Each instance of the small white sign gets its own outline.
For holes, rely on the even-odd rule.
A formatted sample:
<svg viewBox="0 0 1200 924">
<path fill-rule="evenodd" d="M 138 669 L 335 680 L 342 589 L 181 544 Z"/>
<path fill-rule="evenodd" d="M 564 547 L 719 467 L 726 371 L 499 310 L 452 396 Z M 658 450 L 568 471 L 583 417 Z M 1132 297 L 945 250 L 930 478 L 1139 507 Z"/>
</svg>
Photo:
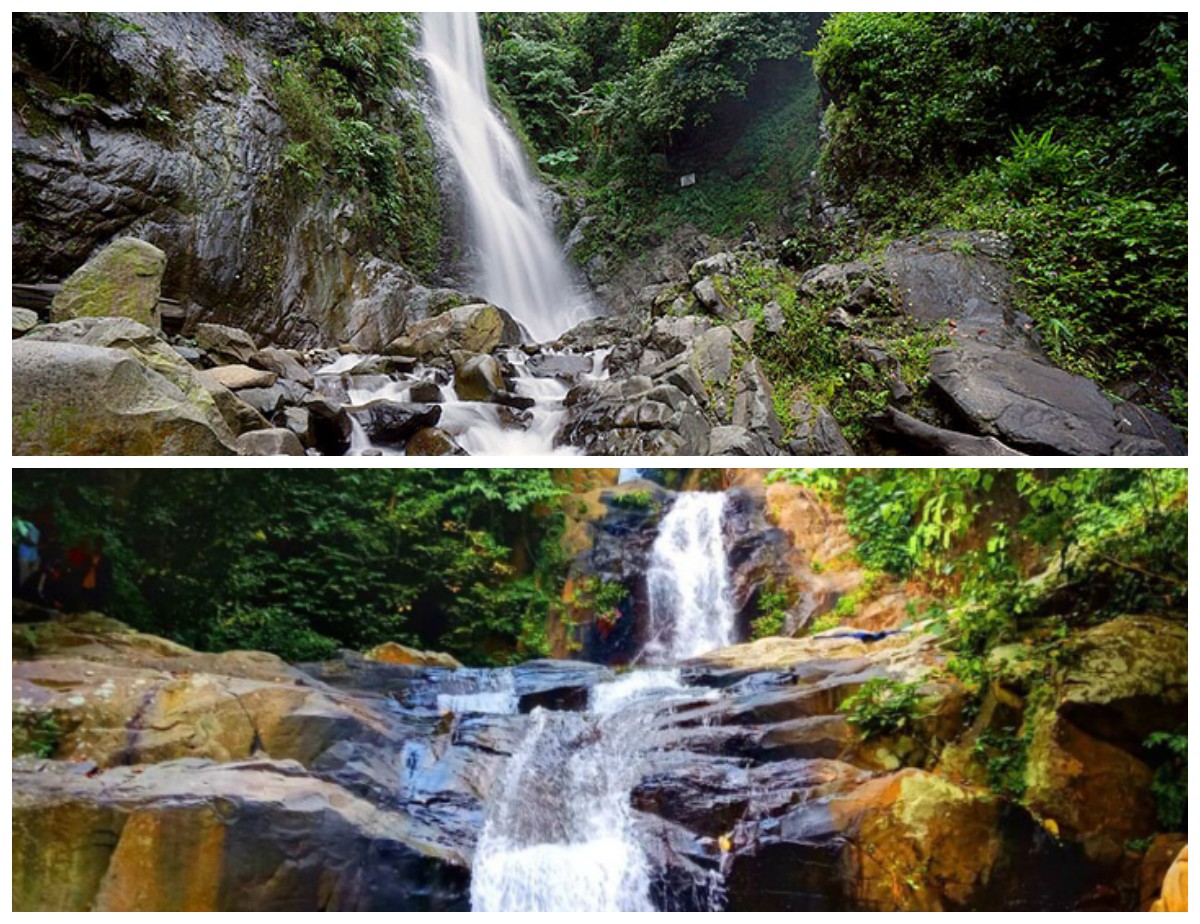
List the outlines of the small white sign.
<svg viewBox="0 0 1200 924">
<path fill-rule="evenodd" d="M 696 183 L 696 175 L 692 173 L 680 177 L 680 184 L 681 188 L 686 188 L 694 186 Z"/>
</svg>

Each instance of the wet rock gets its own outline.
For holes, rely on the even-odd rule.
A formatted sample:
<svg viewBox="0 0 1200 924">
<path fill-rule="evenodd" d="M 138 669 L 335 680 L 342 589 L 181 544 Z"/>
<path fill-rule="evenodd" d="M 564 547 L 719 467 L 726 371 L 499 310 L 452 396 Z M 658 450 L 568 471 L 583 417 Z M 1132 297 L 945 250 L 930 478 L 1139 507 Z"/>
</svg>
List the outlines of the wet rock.
<svg viewBox="0 0 1200 924">
<path fill-rule="evenodd" d="M 591 455 L 702 455 L 707 453 L 709 425 L 694 401 L 677 388 L 667 385 L 657 386 L 646 376 L 600 382 L 589 382 L 572 389 L 565 401 L 568 408 L 567 417 L 556 438 L 557 445 L 572 445 Z"/>
<path fill-rule="evenodd" d="M 542 660 L 527 662 L 513 670 L 514 686 L 518 701 L 518 707 L 521 713 L 530 713 L 535 707 L 558 711 L 583 711 L 587 708 L 591 688 L 597 684 L 612 679 L 612 672 L 603 666 L 571 661 Z"/>
<path fill-rule="evenodd" d="M 50 311 L 51 320 L 56 322 L 81 317 L 125 317 L 152 328 L 161 327 L 158 308 L 163 275 L 166 268 L 166 255 L 152 244 L 133 238 L 121 238 L 106 247 L 69 277 L 55 296 Z"/>
<path fill-rule="evenodd" d="M 561 353 L 538 353 L 529 359 L 526 365 L 526 370 L 535 377 L 555 378 L 567 384 L 574 384 L 593 371 L 593 360 L 591 356 Z"/>
<path fill-rule="evenodd" d="M 39 320 L 36 312 L 25 308 L 15 307 L 11 309 L 12 313 L 12 333 L 14 338 L 18 337 L 30 331 L 37 326 Z"/>
<path fill-rule="evenodd" d="M 269 388 L 275 384 L 277 377 L 275 373 L 263 370 L 255 369 L 245 365 L 236 364 L 234 365 L 221 366 L 198 373 L 206 380 L 234 391 L 250 388 Z"/>
<path fill-rule="evenodd" d="M 488 354 L 500 346 L 516 346 L 522 339 L 519 326 L 509 314 L 502 309 L 487 304 L 475 304 L 451 309 L 442 315 L 412 324 L 406 334 L 390 343 L 384 352 L 389 355 L 406 356 L 427 360 L 436 357 L 449 357 L 453 351 Z"/>
<path fill-rule="evenodd" d="M 353 429 L 348 411 L 343 407 L 323 397 L 314 395 L 306 398 L 303 403 L 303 408 L 309 412 L 311 419 L 314 445 L 322 455 L 343 455 L 350 447 Z"/>
<path fill-rule="evenodd" d="M 252 337 L 241 329 L 229 326 L 209 323 L 197 324 L 194 334 L 197 345 L 203 351 L 215 362 L 221 364 L 249 364 L 259 351 Z"/>
<path fill-rule="evenodd" d="M 68 343 L 36 342 L 27 337 L 13 342 L 13 449 L 16 454 L 127 455 L 230 455 L 233 451 L 226 441 L 229 432 L 207 393 L 197 386 L 207 404 L 202 406 L 168 379 L 121 350 Z"/>
<path fill-rule="evenodd" d="M 269 429 L 272 425 L 265 417 L 225 387 L 213 384 L 207 389 L 230 431 L 236 436 L 252 431 Z"/>
<path fill-rule="evenodd" d="M 409 438 L 422 429 L 435 426 L 441 418 L 442 408 L 436 405 L 402 404 L 386 400 L 379 400 L 350 411 L 362 424 L 370 441 L 401 447 Z"/>
<path fill-rule="evenodd" d="M 491 398 L 492 402 L 507 408 L 519 411 L 526 411 L 535 407 L 537 402 L 534 398 L 524 395 L 520 395 L 508 390 L 503 390 L 495 393 Z"/>
<path fill-rule="evenodd" d="M 257 456 L 305 456 L 305 449 L 299 438 L 292 430 L 284 428 L 259 429 L 238 436 L 236 445 L 240 455 Z"/>
<path fill-rule="evenodd" d="M 978 435 L 993 437 L 1021 452 L 1072 455 L 1162 455 L 1170 450 L 1161 440 L 1123 434 L 1112 404 L 1090 380 L 1070 374 L 1018 352 L 978 343 L 934 351 L 931 364 L 931 384 Z"/>
<path fill-rule="evenodd" d="M 465 451 L 450 434 L 440 428 L 428 427 L 419 431 L 409 439 L 405 447 L 405 454 L 409 456 L 459 456 L 466 455 Z"/>
<path fill-rule="evenodd" d="M 441 387 L 434 381 L 420 381 L 412 385 L 409 391 L 409 399 L 415 403 L 432 404 L 441 403 L 444 398 Z"/>
<path fill-rule="evenodd" d="M 454 386 L 458 397 L 466 401 L 490 401 L 499 393 L 507 390 L 501 365 L 493 356 L 456 354 L 455 359 L 456 372 Z"/>
</svg>

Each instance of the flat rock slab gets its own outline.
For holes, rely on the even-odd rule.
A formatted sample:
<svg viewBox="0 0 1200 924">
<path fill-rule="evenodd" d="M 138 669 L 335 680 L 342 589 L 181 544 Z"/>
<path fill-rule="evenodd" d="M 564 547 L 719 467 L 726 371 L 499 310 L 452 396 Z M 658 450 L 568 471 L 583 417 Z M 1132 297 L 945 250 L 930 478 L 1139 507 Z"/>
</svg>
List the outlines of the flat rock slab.
<svg viewBox="0 0 1200 924">
<path fill-rule="evenodd" d="M 275 384 L 277 376 L 274 372 L 258 369 L 254 369 L 246 365 L 235 364 L 202 371 L 200 375 L 210 381 L 235 391 L 250 388 L 269 388 Z"/>
<path fill-rule="evenodd" d="M 1020 352 L 977 343 L 935 351 L 931 363 L 931 383 L 979 435 L 996 437 L 1008 446 L 1024 452 L 1070 455 L 1161 455 L 1169 452 L 1163 441 L 1130 431 L 1131 422 L 1118 415 L 1113 405 L 1092 381 L 1042 363 Z"/>
</svg>

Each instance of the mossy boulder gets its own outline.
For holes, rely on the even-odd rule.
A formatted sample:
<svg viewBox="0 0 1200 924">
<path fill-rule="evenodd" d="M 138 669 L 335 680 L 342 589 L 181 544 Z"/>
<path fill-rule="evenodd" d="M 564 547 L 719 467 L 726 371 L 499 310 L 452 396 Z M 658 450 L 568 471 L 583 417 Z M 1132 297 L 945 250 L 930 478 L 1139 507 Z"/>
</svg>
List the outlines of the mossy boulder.
<svg viewBox="0 0 1200 924">
<path fill-rule="evenodd" d="M 457 669 L 462 667 L 461 662 L 446 653 L 422 651 L 394 642 L 386 642 L 367 651 L 363 656 L 368 660 L 381 663 Z"/>
<path fill-rule="evenodd" d="M 475 304 L 453 308 L 435 317 L 413 324 L 405 335 L 391 342 L 384 351 L 386 355 L 411 357 L 423 360 L 439 357 L 449 357 L 453 351 L 464 351 L 470 353 L 490 353 L 498 347 L 518 345 L 522 339 L 520 325 L 504 310 L 488 304 Z"/>
<path fill-rule="evenodd" d="M 167 261 L 164 253 L 153 245 L 135 238 L 122 238 L 107 246 L 68 278 L 51 304 L 51 320 L 56 322 L 82 317 L 125 317 L 154 328 L 162 326 L 158 309 L 162 280 Z"/>
<path fill-rule="evenodd" d="M 26 337 L 13 343 L 13 452 L 22 455 L 230 455 L 233 451 L 227 443 L 228 431 L 207 392 L 202 392 L 210 407 L 202 409 L 169 378 L 119 349 L 71 343 L 37 342 Z"/>
</svg>

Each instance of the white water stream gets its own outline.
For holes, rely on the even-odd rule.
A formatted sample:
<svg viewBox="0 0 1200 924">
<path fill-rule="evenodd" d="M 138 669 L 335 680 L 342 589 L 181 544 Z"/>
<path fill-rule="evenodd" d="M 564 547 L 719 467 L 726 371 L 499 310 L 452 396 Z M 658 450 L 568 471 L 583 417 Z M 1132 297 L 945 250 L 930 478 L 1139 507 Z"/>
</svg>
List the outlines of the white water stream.
<svg viewBox="0 0 1200 924">
<path fill-rule="evenodd" d="M 651 896 L 653 867 L 639 839 L 630 802 L 644 756 L 655 747 L 655 717 L 678 705 L 719 695 L 685 686 L 672 663 L 733 642 L 735 634 L 734 615 L 729 596 L 729 568 L 722 537 L 724 494 L 680 494 L 661 524 L 649 577 L 654 598 L 655 641 L 647 659 L 666 666 L 635 670 L 592 688 L 587 713 L 533 711 L 530 729 L 510 763 L 498 793 L 493 797 L 473 861 L 471 899 L 474 911 L 655 911 Z M 697 884 L 716 901 L 718 881 Z"/>
<path fill-rule="evenodd" d="M 561 249 L 539 205 L 539 190 L 516 138 L 490 104 L 478 17 L 472 13 L 422 13 L 422 54 L 428 66 L 437 103 L 436 128 L 457 168 L 465 194 L 471 249 L 481 271 L 476 283 L 482 295 L 514 316 L 537 342 L 549 342 L 593 314 L 587 295 L 573 282 Z"/>
</svg>

